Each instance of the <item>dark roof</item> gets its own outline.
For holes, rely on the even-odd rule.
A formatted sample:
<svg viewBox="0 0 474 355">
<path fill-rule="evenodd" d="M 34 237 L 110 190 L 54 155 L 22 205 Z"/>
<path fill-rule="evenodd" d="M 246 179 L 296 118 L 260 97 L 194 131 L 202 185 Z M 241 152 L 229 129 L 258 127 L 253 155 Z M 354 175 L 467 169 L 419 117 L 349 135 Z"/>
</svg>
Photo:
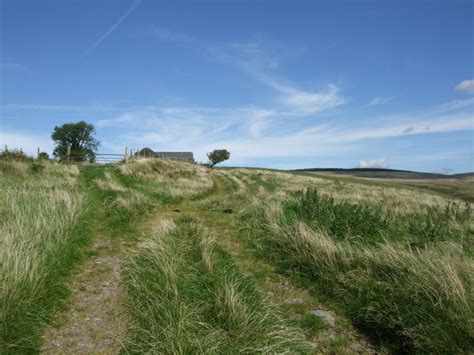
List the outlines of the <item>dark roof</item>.
<svg viewBox="0 0 474 355">
<path fill-rule="evenodd" d="M 185 161 L 194 162 L 193 152 L 156 152 L 149 148 L 144 148 L 140 150 L 138 154 L 144 156 L 152 157 L 153 156 L 161 158 L 171 159 Z"/>
</svg>

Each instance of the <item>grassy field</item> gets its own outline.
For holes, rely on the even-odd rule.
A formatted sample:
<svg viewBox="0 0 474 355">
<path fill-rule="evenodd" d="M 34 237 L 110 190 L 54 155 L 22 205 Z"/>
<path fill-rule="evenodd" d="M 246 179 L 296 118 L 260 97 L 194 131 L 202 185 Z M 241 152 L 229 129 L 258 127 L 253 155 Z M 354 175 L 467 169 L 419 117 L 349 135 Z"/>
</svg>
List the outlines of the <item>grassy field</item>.
<svg viewBox="0 0 474 355">
<path fill-rule="evenodd" d="M 69 297 L 68 286 L 84 263 L 119 259 L 119 274 L 123 292 L 109 292 L 124 312 L 124 334 L 115 342 L 124 353 L 233 353 L 240 352 L 341 353 L 412 352 L 463 353 L 473 348 L 472 324 L 474 313 L 473 286 L 474 264 L 472 205 L 443 192 L 365 180 L 256 169 L 210 169 L 197 165 L 149 159 L 132 159 L 129 164 L 79 167 L 47 162 L 0 162 L 0 182 L 3 193 L 0 198 L 1 231 L 0 266 L 0 353 L 39 352 L 43 342 L 48 343 L 49 328 L 62 337 L 66 312 L 82 312 L 79 323 L 87 324 L 93 316 L 80 298 L 92 296 L 94 287 L 111 288 L 107 273 L 86 275 L 84 289 L 92 288 L 90 296 Z M 59 345 L 49 340 L 56 352 L 73 353 L 84 340 L 78 333 Z M 101 343 L 109 340 L 98 337 L 89 345 L 106 353 L 118 352 Z M 97 328 L 111 328 L 113 320 L 99 322 Z M 91 249 L 99 240 L 102 249 Z M 103 259 L 93 259 L 101 252 Z"/>
<path fill-rule="evenodd" d="M 342 169 L 320 168 L 310 169 L 295 170 L 297 171 L 314 172 L 323 174 L 327 174 L 339 176 L 350 176 L 367 178 L 382 179 L 416 180 L 438 180 L 454 179 L 459 180 L 468 179 L 472 180 L 474 173 L 464 173 L 448 175 L 447 174 L 437 173 L 419 172 L 413 171 L 378 168 L 362 168 Z"/>
<path fill-rule="evenodd" d="M 460 174 L 450 176 L 446 175 L 408 172 L 406 173 L 396 171 L 395 173 L 390 171 L 362 172 L 358 170 L 354 171 L 350 169 L 337 173 L 330 171 L 323 171 L 313 172 L 315 175 L 333 179 L 338 179 L 342 181 L 356 181 L 362 183 L 365 181 L 372 185 L 379 184 L 382 186 L 399 186 L 423 190 L 432 191 L 450 198 L 460 199 L 472 203 L 474 202 L 474 179 L 472 173 Z"/>
</svg>

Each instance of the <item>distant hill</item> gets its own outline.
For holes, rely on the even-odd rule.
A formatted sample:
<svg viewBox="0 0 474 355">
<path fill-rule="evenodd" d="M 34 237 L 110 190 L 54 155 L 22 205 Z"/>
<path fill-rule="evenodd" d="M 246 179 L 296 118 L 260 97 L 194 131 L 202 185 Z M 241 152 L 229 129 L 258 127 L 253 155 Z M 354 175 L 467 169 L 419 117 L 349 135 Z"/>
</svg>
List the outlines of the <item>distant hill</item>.
<svg viewBox="0 0 474 355">
<path fill-rule="evenodd" d="M 416 172 L 414 171 L 390 169 L 368 168 L 355 168 L 351 169 L 331 168 L 310 168 L 306 169 L 297 169 L 296 171 L 318 172 L 334 174 L 347 175 L 359 177 L 372 178 L 408 179 L 456 179 L 469 180 L 474 179 L 474 172 L 449 175 L 437 173 Z"/>
</svg>

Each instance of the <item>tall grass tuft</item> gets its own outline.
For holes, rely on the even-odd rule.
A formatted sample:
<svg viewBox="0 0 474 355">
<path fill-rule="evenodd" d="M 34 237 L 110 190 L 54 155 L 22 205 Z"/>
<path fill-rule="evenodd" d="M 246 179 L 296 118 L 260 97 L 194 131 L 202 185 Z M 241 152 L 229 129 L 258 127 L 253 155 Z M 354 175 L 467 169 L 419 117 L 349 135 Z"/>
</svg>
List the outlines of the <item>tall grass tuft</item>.
<svg viewBox="0 0 474 355">
<path fill-rule="evenodd" d="M 182 201 L 185 198 L 197 198 L 208 194 L 214 187 L 214 182 L 212 178 L 213 171 L 203 166 L 187 163 L 148 158 L 134 158 L 127 164 L 119 166 L 120 171 L 134 187 L 149 195 L 157 198 L 163 201 L 172 202 Z"/>
<path fill-rule="evenodd" d="M 245 352 L 249 353 L 302 352 L 307 351 L 303 335 L 286 324 L 257 289 L 251 280 L 242 275 L 227 253 L 216 244 L 205 229 L 190 219 L 183 217 L 174 222 L 165 221 L 152 233 L 145 240 L 125 273 L 125 278 L 128 291 L 128 309 L 136 325 L 132 330 L 133 336 L 127 347 L 128 352 L 136 353 L 230 353 Z"/>
<path fill-rule="evenodd" d="M 262 203 L 244 216 L 248 226 L 247 231 L 252 242 L 262 255 L 273 260 L 284 270 L 297 270 L 321 290 L 341 304 L 353 321 L 372 335 L 387 342 L 396 350 L 441 353 L 457 353 L 470 351 L 474 344 L 473 320 L 474 316 L 474 303 L 473 284 L 474 266 L 471 250 L 468 246 L 472 244 L 471 213 L 470 208 L 451 205 L 443 208 L 429 208 L 424 215 L 417 211 L 411 215 L 398 215 L 389 211 L 382 214 L 380 206 L 376 204 L 353 205 L 344 201 L 336 202 L 333 198 L 320 196 L 314 191 L 308 191 L 282 203 L 276 202 Z"/>
<path fill-rule="evenodd" d="M 8 162 L 16 168 L 2 164 L 0 168 L 0 184 L 2 192 L 0 196 L 0 353 L 28 353 L 38 348 L 43 326 L 50 318 L 51 310 L 60 305 L 61 298 L 65 296 L 66 290 L 62 283 L 63 276 L 68 272 L 74 260 L 80 257 L 80 250 L 78 246 L 87 242 L 87 230 L 81 228 L 86 209 L 86 196 L 70 183 L 77 178 L 77 170 L 44 162 L 44 167 L 39 174 L 31 174 L 31 162 Z"/>
</svg>

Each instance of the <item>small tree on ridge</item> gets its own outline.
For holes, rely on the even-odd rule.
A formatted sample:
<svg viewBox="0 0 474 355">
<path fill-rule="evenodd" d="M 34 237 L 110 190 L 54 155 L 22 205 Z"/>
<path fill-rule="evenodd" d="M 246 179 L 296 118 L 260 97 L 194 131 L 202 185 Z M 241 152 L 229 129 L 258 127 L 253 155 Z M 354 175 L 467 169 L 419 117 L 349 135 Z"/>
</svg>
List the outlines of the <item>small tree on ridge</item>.
<svg viewBox="0 0 474 355">
<path fill-rule="evenodd" d="M 225 149 L 217 149 L 207 154 L 207 156 L 209 160 L 209 166 L 212 168 L 217 164 L 224 161 L 229 159 L 230 157 L 230 152 Z"/>
</svg>

